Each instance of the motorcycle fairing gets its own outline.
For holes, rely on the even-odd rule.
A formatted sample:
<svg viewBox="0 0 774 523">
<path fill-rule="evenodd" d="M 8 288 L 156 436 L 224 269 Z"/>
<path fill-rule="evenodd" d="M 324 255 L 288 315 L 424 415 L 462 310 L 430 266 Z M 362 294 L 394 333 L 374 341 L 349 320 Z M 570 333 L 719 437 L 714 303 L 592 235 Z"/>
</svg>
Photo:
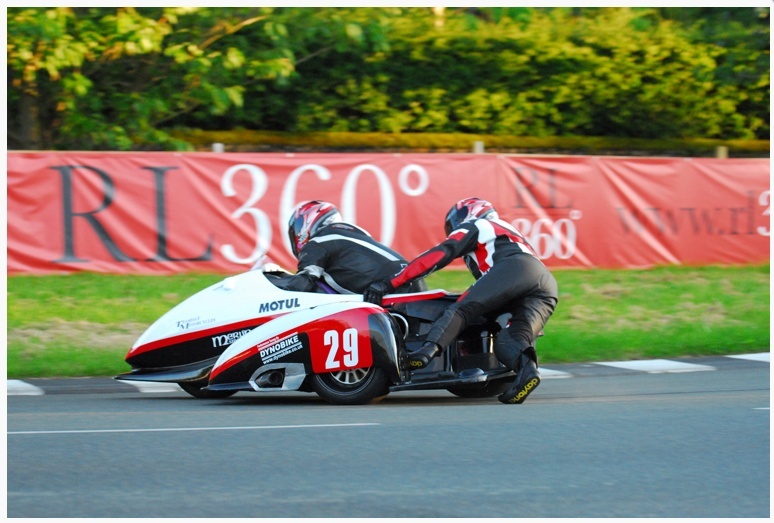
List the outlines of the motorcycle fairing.
<svg viewBox="0 0 774 523">
<path fill-rule="evenodd" d="M 345 302 L 322 305 L 285 315 L 256 328 L 233 343 L 217 360 L 210 374 L 208 388 L 212 390 L 266 390 L 258 383 L 261 376 L 274 372 L 284 372 L 285 382 L 272 390 L 298 390 L 303 380 L 298 379 L 300 363 L 305 374 L 342 371 L 369 367 L 375 364 L 386 367 L 394 380 L 399 375 L 398 362 L 398 345 L 389 315 L 379 306 L 362 302 Z M 288 376 L 294 376 L 295 388 L 291 388 L 287 381 Z"/>
<path fill-rule="evenodd" d="M 163 368 L 168 366 L 171 362 L 189 364 L 207 360 L 218 357 L 227 346 L 256 327 L 274 318 L 272 317 L 263 317 L 230 324 L 225 324 L 209 329 L 204 329 L 172 336 L 151 342 L 144 345 L 137 345 L 130 350 L 125 359 L 131 365 L 136 368 Z"/>
<path fill-rule="evenodd" d="M 322 304 L 346 301 L 362 301 L 362 295 L 343 296 L 287 291 L 272 284 L 263 272 L 250 271 L 226 278 L 193 295 L 173 308 L 158 319 L 142 334 L 124 358 L 134 368 L 142 369 L 147 372 L 155 368 L 159 370 L 207 361 L 220 355 L 226 347 L 256 327 L 288 313 Z"/>
<path fill-rule="evenodd" d="M 118 375 L 114 378 L 120 380 L 176 383 L 206 379 L 217 358 L 217 356 L 206 360 L 184 365 L 158 368 L 146 368 L 140 367 L 134 368 L 129 372 Z"/>
</svg>

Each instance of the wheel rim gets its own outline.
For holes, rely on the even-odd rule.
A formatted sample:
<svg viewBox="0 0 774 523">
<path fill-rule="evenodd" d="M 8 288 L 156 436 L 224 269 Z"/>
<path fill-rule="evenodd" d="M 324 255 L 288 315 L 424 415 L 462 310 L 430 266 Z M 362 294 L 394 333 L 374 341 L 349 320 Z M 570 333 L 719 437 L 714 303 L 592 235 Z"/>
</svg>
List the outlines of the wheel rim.
<svg viewBox="0 0 774 523">
<path fill-rule="evenodd" d="M 329 373 L 330 378 L 335 382 L 343 386 L 350 387 L 356 386 L 366 379 L 371 368 L 359 368 L 355 369 L 338 371 Z"/>
</svg>

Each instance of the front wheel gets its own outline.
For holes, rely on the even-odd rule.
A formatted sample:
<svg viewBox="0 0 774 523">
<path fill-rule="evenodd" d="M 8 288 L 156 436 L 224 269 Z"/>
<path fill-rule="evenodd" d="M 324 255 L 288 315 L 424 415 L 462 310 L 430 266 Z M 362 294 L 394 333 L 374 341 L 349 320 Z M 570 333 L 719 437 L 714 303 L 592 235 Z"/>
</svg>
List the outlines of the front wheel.
<svg viewBox="0 0 774 523">
<path fill-rule="evenodd" d="M 354 405 L 370 403 L 387 395 L 389 386 L 386 373 L 383 369 L 375 367 L 339 371 L 312 375 L 310 381 L 311 388 L 321 397 L 329 403 L 340 405 Z"/>
</svg>

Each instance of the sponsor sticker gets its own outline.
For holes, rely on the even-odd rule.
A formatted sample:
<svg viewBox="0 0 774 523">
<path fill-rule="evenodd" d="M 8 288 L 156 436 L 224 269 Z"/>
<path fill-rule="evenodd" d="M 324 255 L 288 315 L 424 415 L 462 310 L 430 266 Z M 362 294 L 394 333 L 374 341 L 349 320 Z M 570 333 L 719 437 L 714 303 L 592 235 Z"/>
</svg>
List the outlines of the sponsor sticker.
<svg viewBox="0 0 774 523">
<path fill-rule="evenodd" d="M 243 330 L 210 337 L 212 341 L 212 346 L 216 348 L 221 347 L 227 347 L 243 336 L 251 332 L 250 329 L 245 329 Z"/>
<path fill-rule="evenodd" d="M 291 309 L 300 307 L 299 298 L 290 298 L 292 299 L 278 300 L 274 301 L 265 303 L 261 303 L 258 307 L 259 307 L 259 313 L 274 312 L 278 311 Z"/>
<path fill-rule="evenodd" d="M 215 318 L 200 319 L 202 318 L 199 316 L 177 321 L 177 327 L 182 330 L 186 330 L 213 323 L 215 322 Z"/>
<path fill-rule="evenodd" d="M 282 358 L 302 348 L 302 344 L 299 338 L 298 331 L 283 338 L 275 337 L 258 345 L 257 348 L 260 357 L 264 364 L 272 362 Z"/>
</svg>

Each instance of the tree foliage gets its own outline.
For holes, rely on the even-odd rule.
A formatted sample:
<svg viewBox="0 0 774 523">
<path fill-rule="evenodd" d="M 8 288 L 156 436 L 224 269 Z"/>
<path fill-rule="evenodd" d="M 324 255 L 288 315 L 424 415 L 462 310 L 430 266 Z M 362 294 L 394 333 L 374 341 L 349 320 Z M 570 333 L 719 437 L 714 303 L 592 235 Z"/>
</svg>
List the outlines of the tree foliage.
<svg viewBox="0 0 774 523">
<path fill-rule="evenodd" d="M 744 8 L 244 8 L 167 7 L 163 8 L 52 7 L 48 8 L 8 8 L 8 74 L 9 142 L 13 148 L 92 149 L 187 149 L 190 145 L 172 137 L 171 131 L 180 127 L 219 130 L 240 128 L 298 132 L 329 131 L 404 133 L 471 133 L 526 136 L 604 136 L 642 138 L 703 138 L 748 139 L 769 137 L 769 48 L 768 9 Z"/>
<path fill-rule="evenodd" d="M 260 81 L 282 86 L 294 74 L 296 66 L 327 47 L 341 52 L 368 39 L 371 21 L 349 22 L 344 10 L 275 8 L 8 8 L 9 138 L 22 145 L 77 149 L 116 149 L 169 147 L 185 148 L 187 144 L 175 142 L 168 134 L 168 123 L 192 113 L 201 119 L 223 116 L 244 105 L 245 92 Z M 300 29 L 318 37 L 317 43 L 299 37 Z"/>
</svg>

